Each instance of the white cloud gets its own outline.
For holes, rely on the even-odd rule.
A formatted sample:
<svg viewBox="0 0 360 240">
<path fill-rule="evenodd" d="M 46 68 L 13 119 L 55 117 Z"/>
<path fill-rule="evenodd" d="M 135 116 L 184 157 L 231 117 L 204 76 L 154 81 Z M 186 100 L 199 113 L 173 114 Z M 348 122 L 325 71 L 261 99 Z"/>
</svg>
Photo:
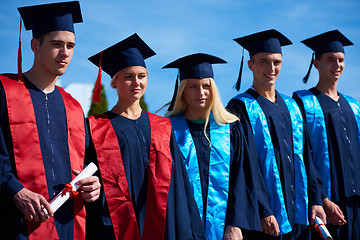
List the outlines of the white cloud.
<svg viewBox="0 0 360 240">
<path fill-rule="evenodd" d="M 85 116 L 87 116 L 87 114 L 90 108 L 91 103 L 90 100 L 92 92 L 94 86 L 93 84 L 85 83 L 72 83 L 70 84 L 64 88 L 65 91 L 69 93 L 79 102 L 83 109 Z"/>
</svg>

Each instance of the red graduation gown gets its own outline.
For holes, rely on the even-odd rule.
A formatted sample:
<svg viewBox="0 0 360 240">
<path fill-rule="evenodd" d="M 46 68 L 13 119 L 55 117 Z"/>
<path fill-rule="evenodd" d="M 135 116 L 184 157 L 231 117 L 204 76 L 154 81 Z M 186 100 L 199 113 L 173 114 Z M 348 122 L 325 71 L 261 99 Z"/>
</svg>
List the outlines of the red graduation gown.
<svg viewBox="0 0 360 240">
<path fill-rule="evenodd" d="M 12 74 L 0 75 L 0 80 L 5 90 L 11 134 L 13 144 L 14 156 L 18 179 L 22 183 L 24 187 L 43 196 L 49 200 L 49 196 L 45 173 L 36 123 L 34 110 L 29 92 L 24 83 L 17 82 L 17 75 Z M 64 101 L 65 109 L 67 118 L 69 150 L 71 169 L 82 170 L 84 161 L 85 147 L 85 129 L 83 112 L 79 103 L 67 93 L 62 88 L 58 87 Z M 27 224 L 29 239 L 58 239 L 54 219 L 52 218 L 43 223 L 31 224 Z M 85 212 L 81 198 L 74 199 L 74 239 L 85 239 Z"/>
<path fill-rule="evenodd" d="M 145 222 L 142 237 L 139 230 L 132 201 L 130 195 L 120 149 L 116 135 L 109 119 L 105 114 L 89 117 L 89 121 L 90 129 L 97 155 L 106 198 L 108 205 L 116 239 L 164 239 L 168 193 L 170 185 L 171 175 L 172 159 L 170 149 L 171 125 L 168 119 L 149 113 L 151 132 L 151 139 L 149 161 L 149 167 L 147 199 L 147 204 L 145 216 Z"/>
</svg>

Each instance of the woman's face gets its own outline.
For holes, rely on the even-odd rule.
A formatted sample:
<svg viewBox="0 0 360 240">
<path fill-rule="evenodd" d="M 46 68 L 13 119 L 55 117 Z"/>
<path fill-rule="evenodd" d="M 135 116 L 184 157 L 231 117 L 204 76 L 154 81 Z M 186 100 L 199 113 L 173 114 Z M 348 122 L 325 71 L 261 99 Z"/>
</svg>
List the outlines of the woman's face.
<svg viewBox="0 0 360 240">
<path fill-rule="evenodd" d="M 141 66 L 130 66 L 119 71 L 115 79 L 111 83 L 111 87 L 115 88 L 117 91 L 119 99 L 126 100 L 131 100 L 135 101 L 140 99 L 144 94 L 146 90 L 147 84 L 147 79 L 148 73 L 147 69 Z"/>
<path fill-rule="evenodd" d="M 191 110 L 202 111 L 207 110 L 209 107 L 212 95 L 211 96 L 211 92 L 210 85 L 211 87 L 211 82 L 209 78 L 205 78 L 201 79 L 187 79 L 187 83 L 184 89 L 183 95 L 187 106 L 187 110 Z"/>
</svg>

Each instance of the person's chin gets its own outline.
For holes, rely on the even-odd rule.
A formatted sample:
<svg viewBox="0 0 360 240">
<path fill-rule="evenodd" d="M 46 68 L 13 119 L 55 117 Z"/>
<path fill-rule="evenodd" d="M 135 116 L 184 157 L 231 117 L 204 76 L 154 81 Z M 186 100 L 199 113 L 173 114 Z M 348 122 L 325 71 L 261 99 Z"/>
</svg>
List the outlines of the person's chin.
<svg viewBox="0 0 360 240">
<path fill-rule="evenodd" d="M 200 104 L 195 108 L 200 111 L 205 109 L 206 107 L 206 105 L 204 104 Z"/>
<path fill-rule="evenodd" d="M 264 86 L 269 87 L 270 87 L 274 86 L 276 81 L 274 80 L 270 81 L 266 81 L 264 85 Z"/>
<path fill-rule="evenodd" d="M 135 101 L 140 100 L 143 95 L 144 94 L 135 94 L 137 95 L 133 95 L 131 98 Z"/>
<path fill-rule="evenodd" d="M 66 72 L 67 68 L 65 67 L 66 68 L 61 68 L 57 69 L 56 74 L 57 76 L 61 76 L 62 75 Z"/>
</svg>

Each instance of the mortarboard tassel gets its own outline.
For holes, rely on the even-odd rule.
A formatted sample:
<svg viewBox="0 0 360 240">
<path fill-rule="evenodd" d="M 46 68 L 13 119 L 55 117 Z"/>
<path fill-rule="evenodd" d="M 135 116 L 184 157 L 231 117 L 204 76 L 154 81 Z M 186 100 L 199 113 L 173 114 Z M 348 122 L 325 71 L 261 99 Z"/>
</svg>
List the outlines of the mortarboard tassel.
<svg viewBox="0 0 360 240">
<path fill-rule="evenodd" d="M 309 78 L 312 67 L 314 60 L 315 53 L 313 53 L 312 56 L 311 62 L 307 73 L 305 77 L 303 79 L 303 83 L 307 83 L 308 79 Z"/>
<path fill-rule="evenodd" d="M 172 99 L 170 105 L 168 109 L 168 112 L 172 111 L 174 106 L 177 94 L 178 87 L 179 75 L 178 73 L 176 80 L 175 87 Z"/>
<path fill-rule="evenodd" d="M 97 79 L 95 84 L 93 93 L 92 98 L 92 102 L 95 103 L 100 103 L 101 90 L 101 86 L 102 70 L 101 61 L 102 63 L 102 50 L 100 53 L 99 69 Z"/>
<path fill-rule="evenodd" d="M 240 90 L 241 82 L 241 77 L 243 68 L 244 54 L 244 49 L 243 47 L 242 55 L 242 59 L 241 61 L 239 74 L 235 87 L 235 88 L 238 92 Z"/>
<path fill-rule="evenodd" d="M 22 73 L 22 59 L 21 42 L 21 31 L 22 25 L 21 16 L 20 18 L 20 29 L 19 38 L 18 55 L 17 63 L 18 71 L 18 82 L 20 83 L 24 83 L 24 81 Z"/>
</svg>

